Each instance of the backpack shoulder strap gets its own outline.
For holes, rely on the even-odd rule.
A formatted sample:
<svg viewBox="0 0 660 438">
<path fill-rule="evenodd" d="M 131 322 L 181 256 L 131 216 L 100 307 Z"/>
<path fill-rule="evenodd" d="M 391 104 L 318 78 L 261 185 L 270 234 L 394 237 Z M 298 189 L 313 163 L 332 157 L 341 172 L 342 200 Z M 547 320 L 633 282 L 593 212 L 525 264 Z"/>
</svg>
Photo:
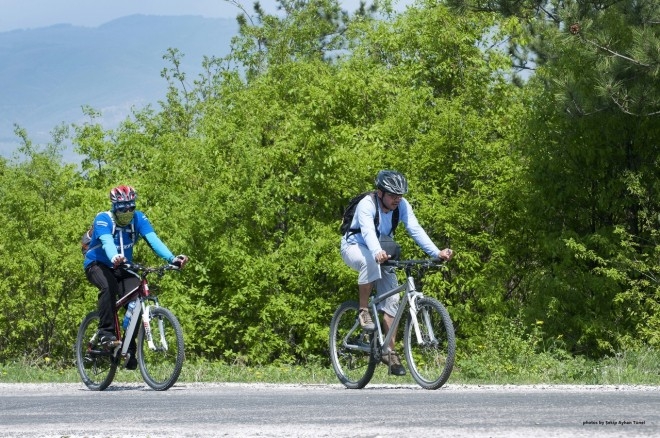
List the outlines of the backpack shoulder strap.
<svg viewBox="0 0 660 438">
<path fill-rule="evenodd" d="M 130 230 L 129 232 L 132 243 L 135 245 L 137 238 L 135 230 L 135 219 L 134 217 L 130 224 Z M 121 231 L 125 230 L 125 227 L 119 227 L 120 231 L 119 237 L 120 249 L 120 253 L 123 257 L 124 254 L 123 249 L 123 234 Z M 117 229 L 115 221 L 112 212 L 108 212 L 112 218 L 113 226 L 113 238 Z"/>
<path fill-rule="evenodd" d="M 105 213 L 107 213 L 111 219 L 112 223 L 112 233 L 113 237 L 116 231 L 116 225 L 115 221 L 114 216 L 111 210 L 109 210 Z"/>
<path fill-rule="evenodd" d="M 374 191 L 370 193 L 374 198 L 374 202 L 376 206 L 376 213 L 374 219 L 374 223 L 376 234 L 378 238 L 380 237 L 379 222 L 379 218 L 380 204 L 378 196 L 376 191 Z"/>
<path fill-rule="evenodd" d="M 376 202 L 376 215 L 374 219 L 375 229 L 376 227 L 376 232 L 378 237 L 380 236 L 379 227 L 379 201 L 376 190 L 373 192 Z M 399 206 L 393 211 L 392 224 L 391 235 L 394 236 L 397 225 L 398 227 L 400 213 Z"/>
<path fill-rule="evenodd" d="M 396 229 L 397 225 L 398 227 L 400 212 L 399 207 L 398 207 L 393 211 L 392 226 L 392 236 L 394 236 Z"/>
</svg>

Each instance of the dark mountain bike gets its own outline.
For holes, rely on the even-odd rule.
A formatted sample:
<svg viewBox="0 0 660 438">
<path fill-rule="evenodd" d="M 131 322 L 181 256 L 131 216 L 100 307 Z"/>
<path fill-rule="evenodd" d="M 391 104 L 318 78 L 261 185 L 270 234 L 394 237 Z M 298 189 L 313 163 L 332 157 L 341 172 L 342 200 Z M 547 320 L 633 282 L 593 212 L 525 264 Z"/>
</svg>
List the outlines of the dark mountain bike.
<svg viewBox="0 0 660 438">
<path fill-rule="evenodd" d="M 150 291 L 147 276 L 154 273 L 161 277 L 168 271 L 179 270 L 178 266 L 168 264 L 157 267 L 148 267 L 137 264 L 127 264 L 122 267 L 132 273 L 140 283 L 116 302 L 114 311 L 115 321 L 115 331 L 117 338 L 122 340 L 121 344 L 114 348 L 108 349 L 98 344 L 98 333 L 99 315 L 97 311 L 91 312 L 84 318 L 79 328 L 75 347 L 77 368 L 84 384 L 91 390 L 104 390 L 111 384 L 119 366 L 125 367 L 130 359 L 129 348 L 131 341 L 135 338 L 137 361 L 143 380 L 154 390 L 167 390 L 177 381 L 184 362 L 184 344 L 183 333 L 180 323 L 171 311 L 160 306 L 157 296 Z M 120 309 L 133 300 L 138 300 L 129 323 L 123 334 L 118 315 Z"/>
</svg>

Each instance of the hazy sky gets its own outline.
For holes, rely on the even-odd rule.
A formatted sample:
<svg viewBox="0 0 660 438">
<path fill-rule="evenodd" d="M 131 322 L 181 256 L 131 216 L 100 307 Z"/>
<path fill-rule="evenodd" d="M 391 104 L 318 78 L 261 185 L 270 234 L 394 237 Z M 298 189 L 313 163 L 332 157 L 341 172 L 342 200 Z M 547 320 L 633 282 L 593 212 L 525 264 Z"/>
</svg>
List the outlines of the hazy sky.
<svg viewBox="0 0 660 438">
<path fill-rule="evenodd" d="M 234 18 L 240 13 L 240 9 L 229 1 L 225 0 L 0 0 L 0 32 L 22 29 L 44 27 L 61 23 L 91 27 L 95 27 L 120 17 L 136 14 L 153 15 L 198 15 L 211 18 Z M 276 9 L 276 0 L 260 0 L 262 7 L 268 12 L 274 13 Z M 355 10 L 359 4 L 359 0 L 341 0 L 342 5 L 350 11 Z M 248 12 L 252 12 L 254 0 L 237 0 Z M 402 3 L 409 3 L 413 0 L 398 0 Z"/>
</svg>

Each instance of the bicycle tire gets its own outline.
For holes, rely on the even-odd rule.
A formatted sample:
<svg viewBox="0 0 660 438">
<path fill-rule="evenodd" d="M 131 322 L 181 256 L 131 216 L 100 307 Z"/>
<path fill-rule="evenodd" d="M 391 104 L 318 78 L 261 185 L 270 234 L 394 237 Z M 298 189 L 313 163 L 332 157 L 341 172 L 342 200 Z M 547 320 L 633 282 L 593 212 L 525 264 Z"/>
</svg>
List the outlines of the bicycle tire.
<svg viewBox="0 0 660 438">
<path fill-rule="evenodd" d="M 151 349 L 147 341 L 143 323 L 140 327 L 137 343 L 137 358 L 141 374 L 145 382 L 153 389 L 159 391 L 167 390 L 176 383 L 182 369 L 184 358 L 184 341 L 182 328 L 178 320 L 171 311 L 162 307 L 150 307 L 150 326 L 155 349 Z"/>
<path fill-rule="evenodd" d="M 446 383 L 452 371 L 455 359 L 456 346 L 454 328 L 448 312 L 442 304 L 433 298 L 425 297 L 416 301 L 417 311 L 416 315 L 422 337 L 422 343 L 418 343 L 411 315 L 407 318 L 404 330 L 404 350 L 409 369 L 413 378 L 421 387 L 431 390 L 438 389 Z"/>
<path fill-rule="evenodd" d="M 334 371 L 341 383 L 349 389 L 361 389 L 370 381 L 373 376 L 377 363 L 371 352 L 371 345 L 374 334 L 363 332 L 357 322 L 359 308 L 357 301 L 348 301 L 341 304 L 334 313 L 330 324 L 329 345 L 329 353 Z M 366 346 L 368 350 L 362 350 L 355 348 L 351 348 L 344 344 L 344 339 L 348 336 L 348 344 Z"/>
<path fill-rule="evenodd" d="M 93 341 L 98 331 L 99 317 L 98 312 L 94 311 L 85 316 L 81 324 L 78 331 L 75 348 L 76 352 L 76 364 L 78 372 L 83 382 L 90 390 L 101 391 L 107 388 L 112 382 L 116 373 L 118 363 L 111 351 L 107 351 L 101 348 Z"/>
</svg>

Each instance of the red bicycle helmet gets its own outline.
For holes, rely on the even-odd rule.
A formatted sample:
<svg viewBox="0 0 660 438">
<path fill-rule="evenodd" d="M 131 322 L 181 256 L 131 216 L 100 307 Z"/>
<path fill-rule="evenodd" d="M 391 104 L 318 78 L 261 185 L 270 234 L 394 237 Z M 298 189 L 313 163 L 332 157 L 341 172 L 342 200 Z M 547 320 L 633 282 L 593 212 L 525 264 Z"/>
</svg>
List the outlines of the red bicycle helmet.
<svg viewBox="0 0 660 438">
<path fill-rule="evenodd" d="M 110 190 L 110 194 L 109 195 L 110 199 L 113 204 L 127 202 L 132 202 L 136 200 L 137 196 L 136 191 L 130 186 L 124 185 L 120 185 Z"/>
</svg>

